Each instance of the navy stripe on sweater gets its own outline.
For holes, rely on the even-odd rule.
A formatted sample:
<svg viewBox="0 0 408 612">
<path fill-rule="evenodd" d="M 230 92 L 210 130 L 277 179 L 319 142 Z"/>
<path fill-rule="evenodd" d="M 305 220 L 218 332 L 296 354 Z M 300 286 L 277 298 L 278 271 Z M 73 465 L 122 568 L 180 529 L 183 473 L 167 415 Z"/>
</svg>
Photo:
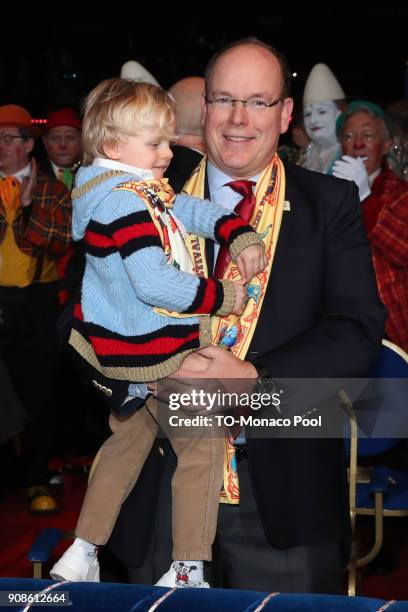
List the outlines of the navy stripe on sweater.
<svg viewBox="0 0 408 612">
<path fill-rule="evenodd" d="M 231 214 L 221 217 L 216 223 L 214 229 L 214 235 L 217 242 L 222 246 L 229 246 L 239 236 L 248 232 L 248 225 L 237 215 Z"/>
<path fill-rule="evenodd" d="M 84 322 L 76 317 L 73 327 L 91 343 L 100 364 L 105 367 L 146 367 L 159 364 L 179 353 L 189 350 L 194 350 L 200 347 L 199 328 L 198 324 L 184 325 L 169 325 L 150 333 L 133 336 L 124 336 L 93 323 Z"/>
<path fill-rule="evenodd" d="M 85 248 L 87 252 L 94 256 L 103 258 L 118 250 L 123 258 L 128 257 L 138 250 L 154 246 L 162 248 L 160 237 L 148 211 L 139 211 L 121 218 L 109 224 L 102 224 L 93 220 L 89 223 L 85 237 Z"/>
</svg>

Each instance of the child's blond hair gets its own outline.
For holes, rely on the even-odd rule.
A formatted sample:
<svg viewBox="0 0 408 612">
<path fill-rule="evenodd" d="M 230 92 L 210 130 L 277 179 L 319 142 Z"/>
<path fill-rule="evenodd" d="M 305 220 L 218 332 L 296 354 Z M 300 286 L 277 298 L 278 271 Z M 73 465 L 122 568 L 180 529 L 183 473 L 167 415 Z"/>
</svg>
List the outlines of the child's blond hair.
<svg viewBox="0 0 408 612">
<path fill-rule="evenodd" d="M 165 135 L 172 135 L 175 118 L 174 102 L 169 94 L 161 88 L 146 82 L 138 82 L 125 79 L 115 78 L 103 81 L 91 91 L 84 102 L 83 139 L 84 163 L 89 164 L 97 157 L 107 157 L 103 146 L 107 144 L 111 145 L 120 141 L 127 135 L 136 135 L 141 128 L 158 128 Z"/>
</svg>

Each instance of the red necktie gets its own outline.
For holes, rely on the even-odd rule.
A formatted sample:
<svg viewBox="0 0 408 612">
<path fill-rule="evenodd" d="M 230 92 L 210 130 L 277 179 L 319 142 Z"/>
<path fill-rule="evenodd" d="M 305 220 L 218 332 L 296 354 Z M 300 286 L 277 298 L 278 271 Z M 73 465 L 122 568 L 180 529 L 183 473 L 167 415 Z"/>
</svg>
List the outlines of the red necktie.
<svg viewBox="0 0 408 612">
<path fill-rule="evenodd" d="M 256 183 L 254 181 L 244 180 L 236 180 L 225 184 L 242 196 L 242 198 L 235 207 L 234 212 L 240 216 L 245 223 L 249 223 L 251 217 L 256 203 L 256 198 L 253 192 L 253 187 Z M 219 279 L 223 277 L 230 261 L 230 257 L 229 248 L 225 246 L 220 247 L 216 262 L 214 273 L 214 278 Z"/>
</svg>

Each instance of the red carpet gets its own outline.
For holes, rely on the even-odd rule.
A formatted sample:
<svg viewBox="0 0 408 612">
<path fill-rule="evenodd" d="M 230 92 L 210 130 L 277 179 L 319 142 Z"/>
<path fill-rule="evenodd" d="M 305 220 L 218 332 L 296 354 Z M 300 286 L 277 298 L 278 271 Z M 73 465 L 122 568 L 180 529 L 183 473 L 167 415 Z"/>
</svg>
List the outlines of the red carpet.
<svg viewBox="0 0 408 612">
<path fill-rule="evenodd" d="M 26 557 L 29 550 L 37 534 L 47 527 L 58 527 L 66 531 L 74 529 L 82 501 L 86 484 L 86 476 L 66 474 L 64 478 L 64 486 L 52 486 L 52 490 L 59 502 L 61 510 L 56 514 L 44 516 L 35 516 L 29 513 L 26 502 L 26 490 L 20 489 L 10 494 L 7 498 L 0 501 L 0 518 L 1 522 L 0 541 L 0 576 L 7 577 L 32 577 L 32 568 Z M 385 574 L 381 573 L 366 575 L 363 580 L 358 594 L 370 597 L 376 597 L 386 599 L 408 599 L 408 526 L 400 522 L 400 541 L 405 543 L 400 549 L 398 567 L 394 572 Z M 70 542 L 64 541 L 56 552 L 56 557 L 60 555 Z M 46 567 L 42 577 L 48 577 Z"/>
</svg>

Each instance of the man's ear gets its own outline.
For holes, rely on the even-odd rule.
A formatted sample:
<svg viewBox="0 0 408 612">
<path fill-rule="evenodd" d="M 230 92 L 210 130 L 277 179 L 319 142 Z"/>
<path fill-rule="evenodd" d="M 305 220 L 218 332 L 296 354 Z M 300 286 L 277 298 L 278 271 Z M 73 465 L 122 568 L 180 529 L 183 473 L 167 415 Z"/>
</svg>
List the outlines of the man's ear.
<svg viewBox="0 0 408 612">
<path fill-rule="evenodd" d="M 201 98 L 201 127 L 204 128 L 206 117 L 207 109 L 207 105 L 205 101 L 205 92 L 204 92 Z"/>
<path fill-rule="evenodd" d="M 104 143 L 102 147 L 104 152 L 107 157 L 108 158 L 114 160 L 118 160 L 120 156 L 119 143 L 118 141 L 110 141 L 105 143 Z"/>
<path fill-rule="evenodd" d="M 393 142 L 391 138 L 386 138 L 383 144 L 382 151 L 382 155 L 384 156 L 388 155 L 388 154 L 392 148 Z"/>
<path fill-rule="evenodd" d="M 24 147 L 25 151 L 27 154 L 31 153 L 34 147 L 34 139 L 32 138 L 28 138 L 27 140 L 23 141 L 24 143 Z"/>
<path fill-rule="evenodd" d="M 280 128 L 280 133 L 283 134 L 288 130 L 292 115 L 293 108 L 294 102 L 292 98 L 285 98 L 282 103 L 281 119 Z"/>
</svg>

